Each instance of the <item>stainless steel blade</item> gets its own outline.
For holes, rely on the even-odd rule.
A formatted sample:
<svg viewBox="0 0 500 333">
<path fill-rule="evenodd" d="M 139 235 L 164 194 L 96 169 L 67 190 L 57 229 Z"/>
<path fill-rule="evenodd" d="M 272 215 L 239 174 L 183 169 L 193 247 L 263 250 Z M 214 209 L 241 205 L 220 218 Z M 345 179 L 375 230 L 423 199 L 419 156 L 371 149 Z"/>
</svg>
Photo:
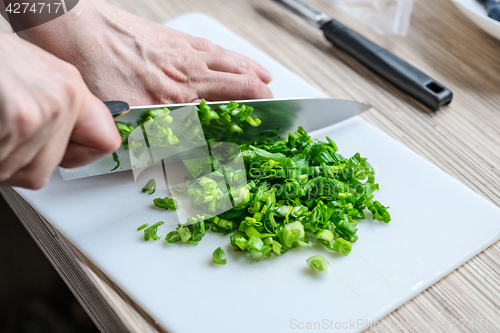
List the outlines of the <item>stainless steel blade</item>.
<svg viewBox="0 0 500 333">
<path fill-rule="evenodd" d="M 289 99 L 245 100 L 237 103 L 249 105 L 255 109 L 252 115 L 260 118 L 262 122 L 259 127 L 245 131 L 243 139 L 247 141 L 257 140 L 261 131 L 277 129 L 279 135 L 286 137 L 288 133 L 296 130 L 300 125 L 308 132 L 313 132 L 357 115 L 371 107 L 367 105 L 352 101 L 327 98 L 295 98 Z M 118 169 L 111 171 L 116 165 L 111 156 L 104 158 L 87 166 L 70 169 L 60 168 L 61 177 L 65 180 L 75 179 L 111 173 L 132 169 L 130 161 L 129 153 L 122 148 L 117 152 L 122 165 Z M 180 108 L 197 105 L 200 103 L 189 103 L 187 104 L 163 105 L 132 107 L 130 112 L 121 117 L 120 121 L 129 122 L 133 124 L 148 110 L 161 107 L 167 107 L 173 113 Z M 229 103 L 225 102 L 213 102 L 207 103 L 213 109 L 219 105 Z"/>
</svg>

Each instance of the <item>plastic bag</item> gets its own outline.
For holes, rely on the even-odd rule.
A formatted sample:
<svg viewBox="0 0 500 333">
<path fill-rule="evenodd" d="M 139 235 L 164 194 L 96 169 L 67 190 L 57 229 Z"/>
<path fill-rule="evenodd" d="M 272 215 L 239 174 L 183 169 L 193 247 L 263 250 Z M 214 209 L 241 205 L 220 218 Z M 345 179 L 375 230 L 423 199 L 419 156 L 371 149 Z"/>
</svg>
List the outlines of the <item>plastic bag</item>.
<svg viewBox="0 0 500 333">
<path fill-rule="evenodd" d="M 327 0 L 342 11 L 366 24 L 379 33 L 384 34 L 406 35 L 410 24 L 411 13 L 413 4 L 413 0 Z"/>
</svg>

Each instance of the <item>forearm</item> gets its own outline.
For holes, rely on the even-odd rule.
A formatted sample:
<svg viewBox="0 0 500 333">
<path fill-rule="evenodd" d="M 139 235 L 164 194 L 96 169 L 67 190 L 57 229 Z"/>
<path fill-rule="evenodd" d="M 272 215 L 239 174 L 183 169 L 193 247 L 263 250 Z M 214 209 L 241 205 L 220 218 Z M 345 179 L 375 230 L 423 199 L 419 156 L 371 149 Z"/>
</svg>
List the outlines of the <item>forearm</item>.
<svg viewBox="0 0 500 333">
<path fill-rule="evenodd" d="M 93 28 L 93 23 L 99 14 L 96 8 L 104 1 L 98 0 L 81 0 L 73 7 L 68 7 L 69 11 L 62 16 L 50 21 L 32 28 L 18 32 L 18 36 L 41 47 L 54 54 L 58 53 L 53 48 L 59 49 L 65 45 L 79 45 L 79 38 L 92 38 L 98 33 Z M 67 52 L 71 53 L 71 48 L 67 48 Z M 66 0 L 66 6 L 70 1 Z M 41 0 L 32 0 L 36 2 Z"/>
</svg>

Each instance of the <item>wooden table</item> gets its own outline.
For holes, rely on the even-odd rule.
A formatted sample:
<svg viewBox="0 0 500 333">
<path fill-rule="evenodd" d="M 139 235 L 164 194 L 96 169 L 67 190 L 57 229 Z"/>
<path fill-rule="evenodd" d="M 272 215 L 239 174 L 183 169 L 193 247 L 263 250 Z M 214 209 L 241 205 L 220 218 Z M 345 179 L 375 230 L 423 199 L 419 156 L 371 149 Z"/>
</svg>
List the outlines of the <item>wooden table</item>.
<svg viewBox="0 0 500 333">
<path fill-rule="evenodd" d="M 378 35 L 362 24 L 333 9 L 326 1 L 309 0 L 313 4 L 420 69 L 452 90 L 455 96 L 452 104 L 435 113 L 429 112 L 421 105 L 369 71 L 345 54 L 336 50 L 322 38 L 321 33 L 290 14 L 270 0 L 182 0 L 112 0 L 111 3 L 154 21 L 163 22 L 183 13 L 194 11 L 204 12 L 212 16 L 332 97 L 357 100 L 375 106 L 362 116 L 435 164 L 494 204 L 500 204 L 500 43 L 469 22 L 453 5 L 450 0 L 420 0 L 415 2 L 409 34 L 405 37 L 385 36 Z M 374 332 L 430 331 L 417 325 L 428 324 L 436 332 L 500 332 L 500 242 L 498 242 L 386 317 Z M 0 190 L 42 249 L 100 329 L 106 332 L 164 332 L 153 320 L 129 299 L 101 272 L 48 223 L 32 209 L 12 189 L 0 188 Z M 480 221 L 471 221 L 471 227 L 480 227 Z"/>
</svg>

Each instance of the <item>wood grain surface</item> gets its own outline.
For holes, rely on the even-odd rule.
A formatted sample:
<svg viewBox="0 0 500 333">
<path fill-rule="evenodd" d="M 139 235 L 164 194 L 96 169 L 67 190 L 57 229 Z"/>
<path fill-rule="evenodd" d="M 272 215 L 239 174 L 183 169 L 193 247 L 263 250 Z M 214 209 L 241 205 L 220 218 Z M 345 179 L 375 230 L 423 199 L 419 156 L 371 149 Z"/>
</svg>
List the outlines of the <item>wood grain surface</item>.
<svg viewBox="0 0 500 333">
<path fill-rule="evenodd" d="M 344 53 L 335 49 L 323 38 L 321 33 L 295 17 L 271 0 L 181 0 L 109 0 L 112 4 L 154 21 L 162 22 L 191 11 L 199 11 L 210 15 L 324 92 L 333 97 L 357 100 L 374 106 L 363 115 L 365 119 L 397 139 L 494 204 L 500 206 L 500 43 L 467 20 L 454 6 L 450 0 L 415 0 L 410 30 L 406 37 L 378 35 L 367 27 L 333 8 L 330 1 L 310 0 L 309 2 L 421 70 L 453 91 L 454 98 L 451 104 L 434 113 L 371 72 Z M 500 242 L 498 242 L 386 317 L 368 332 L 500 332 Z M 164 332 L 155 323 L 66 240 L 10 189 L 2 188 L 3 194 L 90 315 L 103 332 Z M 472 228 L 481 228 L 481 221 L 470 221 Z"/>
</svg>

